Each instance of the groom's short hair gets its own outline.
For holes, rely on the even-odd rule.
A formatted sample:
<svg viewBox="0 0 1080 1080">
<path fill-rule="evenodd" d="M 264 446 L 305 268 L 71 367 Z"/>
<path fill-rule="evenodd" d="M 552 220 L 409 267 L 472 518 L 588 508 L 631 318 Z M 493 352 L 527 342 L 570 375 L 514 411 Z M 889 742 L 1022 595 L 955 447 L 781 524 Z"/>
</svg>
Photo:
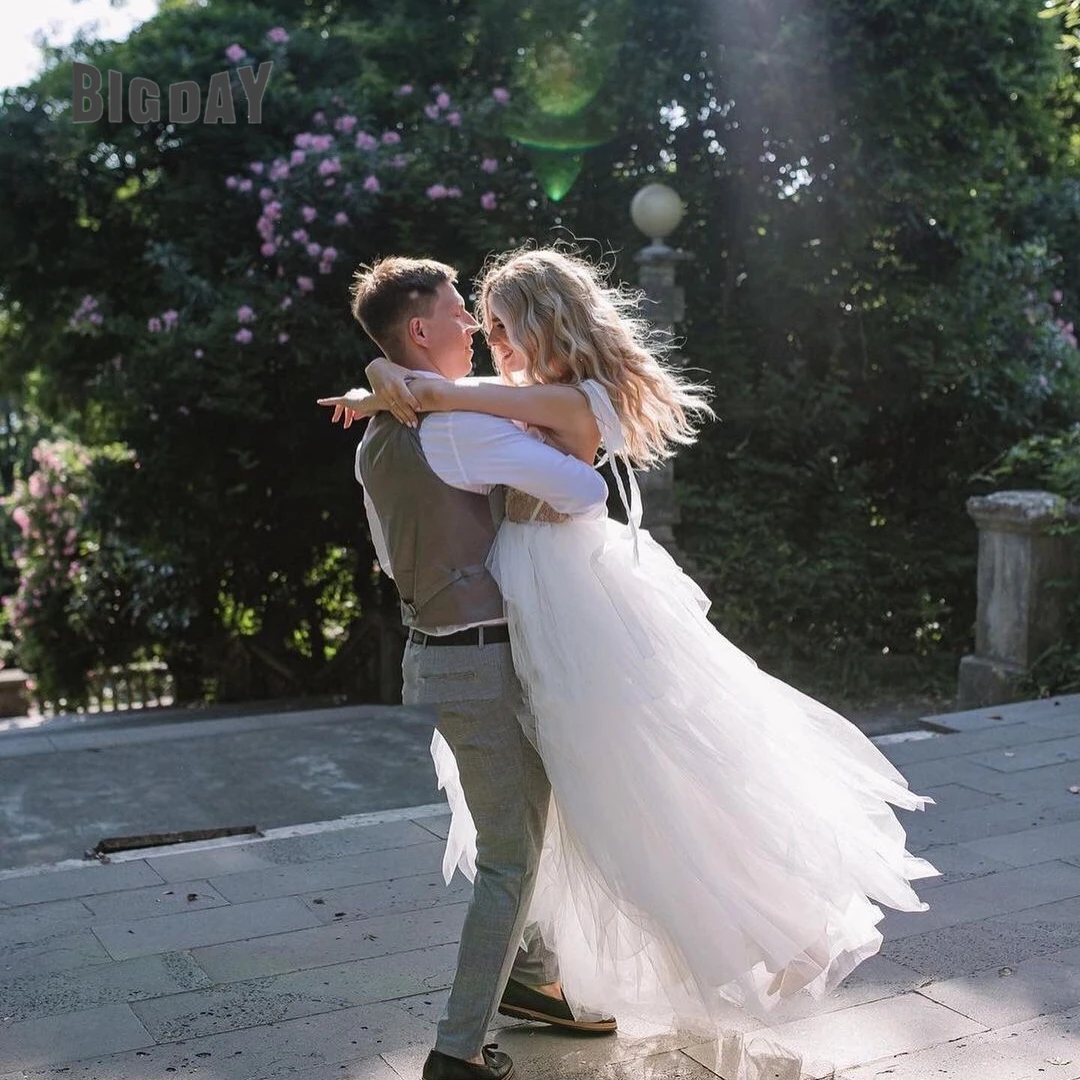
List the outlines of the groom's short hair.
<svg viewBox="0 0 1080 1080">
<path fill-rule="evenodd" d="M 401 326 L 413 316 L 429 314 L 439 285 L 457 282 L 457 272 L 453 267 L 430 258 L 415 258 L 392 256 L 381 259 L 369 266 L 362 266 L 355 272 L 351 290 L 353 315 L 371 339 L 385 352 L 396 351 Z"/>
</svg>

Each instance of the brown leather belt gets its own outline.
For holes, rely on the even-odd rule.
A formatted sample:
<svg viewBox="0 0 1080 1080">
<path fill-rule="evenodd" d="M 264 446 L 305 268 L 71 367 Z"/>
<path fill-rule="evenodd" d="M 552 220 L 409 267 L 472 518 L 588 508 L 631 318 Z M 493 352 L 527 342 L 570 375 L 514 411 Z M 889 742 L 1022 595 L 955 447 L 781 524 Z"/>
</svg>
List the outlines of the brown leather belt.
<svg viewBox="0 0 1080 1080">
<path fill-rule="evenodd" d="M 413 629 L 409 631 L 408 638 L 409 642 L 424 646 L 478 646 L 501 643 L 507 643 L 511 640 L 507 623 L 487 626 L 470 628 L 446 635 L 429 634 Z"/>
</svg>

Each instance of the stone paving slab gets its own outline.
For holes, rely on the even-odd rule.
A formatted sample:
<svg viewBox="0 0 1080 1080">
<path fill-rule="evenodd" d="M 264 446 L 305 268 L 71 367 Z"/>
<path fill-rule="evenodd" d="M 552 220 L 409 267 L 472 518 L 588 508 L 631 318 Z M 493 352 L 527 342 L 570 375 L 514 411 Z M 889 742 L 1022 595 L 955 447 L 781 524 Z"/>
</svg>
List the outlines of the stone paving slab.
<svg viewBox="0 0 1080 1080">
<path fill-rule="evenodd" d="M 114 893 L 146 885 L 158 885 L 163 879 L 141 860 L 107 865 L 92 865 L 58 874 L 12 874 L 0 876 L 0 899 L 11 905 L 25 905 L 75 897 L 84 897 L 107 893 Z"/>
<path fill-rule="evenodd" d="M 282 897 L 276 899 L 189 912 L 96 925 L 93 931 L 113 958 L 119 960 L 155 953 L 240 941 L 248 942 L 255 936 L 276 935 L 316 925 L 318 921 L 307 907 L 296 897 Z"/>
<path fill-rule="evenodd" d="M 82 902 L 94 915 L 98 923 L 137 920 L 227 905 L 228 901 L 204 879 L 177 883 L 163 882 L 157 885 L 120 892 L 85 897 Z"/>
<path fill-rule="evenodd" d="M 892 912 L 886 916 L 884 932 L 890 942 L 950 926 L 973 922 L 993 916 L 1049 904 L 1054 901 L 1080 895 L 1080 868 L 1059 862 L 1049 862 L 1025 868 L 1002 871 L 954 884 L 941 886 L 927 893 L 927 901 L 931 903 L 930 911 L 920 913 Z"/>
<path fill-rule="evenodd" d="M 1080 1013 L 1067 1012 L 981 1033 L 903 1056 L 897 1056 L 843 1071 L 836 1080 L 986 1080 L 1077 1080 L 1080 1076 Z"/>
<path fill-rule="evenodd" d="M 99 963 L 67 971 L 32 972 L 0 981 L 0 1018 L 19 1020 L 78 1011 L 108 1004 L 169 997 L 209 985 L 209 977 L 194 962 L 188 952 L 158 954 L 117 962 Z"/>
<path fill-rule="evenodd" d="M 430 1028 L 393 1004 L 379 1003 L 287 1021 L 102 1056 L 84 1056 L 65 1063 L 64 1080 L 170 1080 L 198 1076 L 208 1080 L 274 1080 L 280 1077 L 305 1078 L 311 1068 L 368 1060 L 406 1045 L 418 1045 L 430 1038 Z M 26 1080 L 57 1080 L 53 1069 L 25 1069 Z"/>
<path fill-rule="evenodd" d="M 779 1044 L 802 1055 L 805 1070 L 812 1074 L 827 1075 L 831 1069 L 840 1069 L 881 1058 L 906 1054 L 984 1030 L 984 1026 L 916 993 L 909 993 L 778 1026 L 771 1034 Z M 719 1059 L 715 1043 L 686 1049 L 688 1054 L 706 1065 Z"/>
<path fill-rule="evenodd" d="M 88 929 L 32 941 L 24 945 L 6 946 L 0 951 L 0 971 L 6 979 L 15 979 L 27 975 L 69 971 L 91 965 L 107 963 L 113 959 L 95 935 Z"/>
<path fill-rule="evenodd" d="M 228 982 L 325 966 L 348 960 L 360 960 L 457 942 L 467 905 L 459 903 L 442 907 L 436 911 L 408 912 L 337 924 L 259 938 L 257 950 L 244 940 L 194 950 L 195 961 L 217 982 Z"/>
<path fill-rule="evenodd" d="M 112 1004 L 95 1008 L 45 1017 L 4 1023 L 0 1030 L 0 1068 L 30 1070 L 87 1056 L 109 1054 L 151 1045 L 154 1041 L 127 1004 Z"/>
<path fill-rule="evenodd" d="M 232 903 L 240 903 L 369 883 L 384 880 L 391 875 L 410 876 L 429 870 L 441 860 L 444 843 L 433 839 L 425 844 L 415 844 L 402 848 L 371 851 L 363 854 L 227 875 L 213 875 L 210 879 L 215 888 Z"/>
<path fill-rule="evenodd" d="M 348 1007 L 432 992 L 451 984 L 456 958 L 456 943 L 371 959 L 335 964 L 259 979 L 235 982 L 135 1003 L 134 1012 L 159 1042 L 168 1042 L 343 1009 Z"/>
<path fill-rule="evenodd" d="M 471 885 L 457 873 L 449 886 L 445 885 L 441 872 L 399 878 L 389 881 L 378 881 L 351 887 L 321 891 L 316 895 L 306 895 L 301 897 L 323 923 L 438 907 L 452 903 L 467 902 L 471 895 Z"/>
<path fill-rule="evenodd" d="M 1002 966 L 969 976 L 931 982 L 920 989 L 922 995 L 974 1020 L 988 1028 L 1000 1028 L 1049 1014 L 1080 1007 L 1080 966 L 1059 962 L 1055 953 L 1051 958 L 1023 961 L 1014 967 Z"/>
</svg>

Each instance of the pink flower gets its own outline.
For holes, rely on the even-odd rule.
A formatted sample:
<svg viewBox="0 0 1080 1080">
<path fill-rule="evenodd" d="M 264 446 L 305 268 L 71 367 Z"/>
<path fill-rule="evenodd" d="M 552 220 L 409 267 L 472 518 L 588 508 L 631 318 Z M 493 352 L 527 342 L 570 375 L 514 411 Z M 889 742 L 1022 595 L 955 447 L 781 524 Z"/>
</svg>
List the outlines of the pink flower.
<svg viewBox="0 0 1080 1080">
<path fill-rule="evenodd" d="M 480 169 L 486 173 L 493 174 L 498 170 L 499 165 L 497 159 L 486 158 L 481 162 Z"/>
<path fill-rule="evenodd" d="M 147 322 L 147 330 L 152 333 L 159 333 L 162 329 L 162 324 L 160 319 L 156 317 L 150 317 Z"/>
<path fill-rule="evenodd" d="M 269 258 L 273 256 L 277 249 L 276 245 L 272 241 L 267 241 L 260 245 L 260 254 L 265 258 Z"/>
<path fill-rule="evenodd" d="M 231 190 L 235 190 L 238 186 L 238 177 L 230 175 L 226 178 L 225 183 L 226 187 Z"/>
<path fill-rule="evenodd" d="M 290 164 L 295 167 L 303 163 L 306 159 L 306 155 L 304 151 L 300 149 L 296 149 L 291 152 L 290 159 Z"/>
<path fill-rule="evenodd" d="M 324 126 L 326 122 L 326 117 L 323 111 L 319 110 L 314 113 L 312 118 L 313 122 L 316 126 Z"/>
<path fill-rule="evenodd" d="M 272 188 L 266 187 L 260 188 L 258 195 L 261 201 L 265 202 L 272 199 L 274 193 Z"/>
<path fill-rule="evenodd" d="M 311 148 L 319 152 L 323 152 L 330 149 L 333 146 L 334 138 L 332 134 L 326 133 L 325 134 L 315 135 L 311 137 Z"/>
<path fill-rule="evenodd" d="M 1051 300 L 1053 304 L 1058 305 L 1062 303 L 1063 297 L 1063 292 L 1059 289 L 1055 289 L 1051 294 Z"/>
<path fill-rule="evenodd" d="M 435 103 L 440 110 L 444 110 L 448 108 L 451 102 L 450 96 L 445 92 L 440 92 L 435 99 Z"/>
<path fill-rule="evenodd" d="M 249 164 L 249 170 L 256 175 L 261 175 L 264 170 L 264 166 L 262 162 L 256 161 Z"/>
<path fill-rule="evenodd" d="M 319 269 L 320 274 L 326 275 L 331 273 L 333 268 L 331 263 L 320 262 L 318 269 Z"/>
<path fill-rule="evenodd" d="M 352 115 L 345 115 L 338 118 L 334 124 L 335 129 L 346 134 L 350 133 L 356 126 L 358 122 L 357 118 Z"/>
<path fill-rule="evenodd" d="M 455 127 L 460 126 L 461 120 L 460 112 L 454 111 L 447 114 L 446 120 L 450 125 Z"/>
<path fill-rule="evenodd" d="M 251 179 L 246 178 L 238 181 L 237 186 L 237 190 L 243 193 L 247 193 L 253 190 L 253 183 Z"/>
<path fill-rule="evenodd" d="M 28 483 L 29 494 L 35 499 L 39 499 L 44 496 L 46 489 L 46 484 L 44 476 L 40 471 L 35 471 L 30 477 Z"/>
<path fill-rule="evenodd" d="M 401 140 L 400 133 L 390 130 L 384 132 L 381 137 L 381 140 L 384 145 L 395 145 L 400 144 Z"/>
<path fill-rule="evenodd" d="M 334 224 L 338 226 L 343 226 L 349 224 L 349 219 L 346 213 L 341 210 L 334 215 Z"/>
<path fill-rule="evenodd" d="M 491 211 L 497 209 L 497 200 L 495 194 L 489 190 L 482 195 L 480 201 L 482 208 L 486 211 Z"/>
<path fill-rule="evenodd" d="M 277 44 L 283 44 L 289 42 L 289 35 L 283 27 L 278 26 L 270 29 L 266 34 L 266 38 L 271 42 Z"/>
<path fill-rule="evenodd" d="M 378 193 L 381 189 L 381 185 L 377 177 L 373 175 L 369 175 L 365 180 L 362 186 L 365 191 L 372 193 Z"/>
<path fill-rule="evenodd" d="M 278 180 L 287 178 L 290 172 L 288 164 L 282 160 L 276 161 L 270 171 L 269 176 L 271 180 Z"/>
<path fill-rule="evenodd" d="M 296 279 L 297 285 L 301 292 L 311 292 L 314 288 L 314 282 L 312 278 L 308 276 L 301 276 Z"/>
<path fill-rule="evenodd" d="M 311 242 L 306 245 L 307 254 L 312 258 L 318 258 L 322 251 L 321 245 L 315 242 Z"/>
<path fill-rule="evenodd" d="M 291 235 L 292 240 L 298 243 L 306 244 L 309 239 L 309 235 L 306 229 L 299 228 L 293 231 Z"/>
<path fill-rule="evenodd" d="M 162 319 L 165 329 L 171 329 L 175 327 L 178 321 L 179 316 L 177 311 L 173 309 L 169 309 L 162 313 Z"/>
<path fill-rule="evenodd" d="M 510 94 L 508 90 L 502 87 L 497 87 L 492 92 L 492 96 L 500 105 L 506 105 L 510 100 Z"/>
<path fill-rule="evenodd" d="M 284 344 L 288 342 L 289 338 L 289 334 L 285 332 L 280 332 L 277 337 L 278 344 Z"/>
<path fill-rule="evenodd" d="M 433 104 L 430 104 L 424 107 L 424 114 L 430 119 L 437 119 L 439 115 L 439 110 L 437 105 Z"/>
<path fill-rule="evenodd" d="M 453 198 L 460 198 L 462 194 L 462 190 L 456 186 L 446 189 L 446 197 Z"/>
<path fill-rule="evenodd" d="M 325 177 L 341 172 L 341 166 L 339 158 L 327 158 L 320 162 L 318 168 L 319 175 Z"/>
<path fill-rule="evenodd" d="M 322 257 L 323 261 L 331 263 L 336 260 L 338 254 L 335 248 L 328 246 L 322 250 Z"/>
<path fill-rule="evenodd" d="M 245 345 L 251 342 L 253 338 L 252 330 L 244 327 L 235 332 L 234 338 L 237 342 Z"/>
<path fill-rule="evenodd" d="M 426 193 L 430 200 L 438 200 L 447 197 L 448 191 L 446 187 L 440 183 L 436 183 L 426 189 Z"/>
<path fill-rule="evenodd" d="M 303 206 L 301 209 L 302 216 L 305 222 L 310 224 L 317 216 L 317 211 L 314 207 L 308 206 Z"/>
<path fill-rule="evenodd" d="M 249 305 L 245 304 L 240 306 L 236 311 L 236 318 L 239 323 L 248 323 L 254 321 L 255 317 L 254 309 Z"/>
<path fill-rule="evenodd" d="M 88 317 L 90 322 L 95 325 L 101 325 L 103 322 L 103 315 L 99 312 L 92 312 Z"/>
<path fill-rule="evenodd" d="M 279 306 L 282 310 L 286 310 L 292 306 L 292 297 L 287 295 L 286 295 L 282 300 Z"/>
<path fill-rule="evenodd" d="M 234 43 L 225 50 L 225 55 L 230 62 L 235 64 L 240 62 L 247 54 L 245 49 L 237 43 Z"/>
<path fill-rule="evenodd" d="M 17 507 L 12 514 L 12 518 L 20 530 L 21 534 L 25 536 L 29 533 L 30 521 L 29 515 L 26 509 L 22 507 Z"/>
<path fill-rule="evenodd" d="M 408 157 L 404 154 L 397 154 L 389 162 L 390 166 L 396 169 L 400 169 L 404 167 L 408 164 Z"/>
<path fill-rule="evenodd" d="M 355 138 L 355 144 L 356 148 L 364 151 L 369 151 L 377 147 L 378 141 L 374 136 L 365 131 L 359 131 Z"/>
<path fill-rule="evenodd" d="M 336 179 L 334 177 L 330 177 L 323 180 L 324 187 L 329 188 L 333 187 L 336 183 Z"/>
<path fill-rule="evenodd" d="M 410 84 L 403 84 L 397 88 L 396 93 L 400 96 L 407 96 L 413 93 L 413 86 Z"/>
</svg>

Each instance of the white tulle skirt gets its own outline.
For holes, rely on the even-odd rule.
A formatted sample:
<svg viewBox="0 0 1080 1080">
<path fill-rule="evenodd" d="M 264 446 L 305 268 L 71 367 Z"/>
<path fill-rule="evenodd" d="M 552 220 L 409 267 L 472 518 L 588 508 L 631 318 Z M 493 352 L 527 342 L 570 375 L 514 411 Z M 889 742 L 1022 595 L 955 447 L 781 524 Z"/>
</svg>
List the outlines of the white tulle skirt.
<svg viewBox="0 0 1080 1080">
<path fill-rule="evenodd" d="M 801 990 L 819 998 L 881 947 L 879 904 L 906 911 L 925 910 L 909 882 L 937 873 L 930 864 L 907 853 L 905 834 L 889 805 L 918 810 L 933 801 L 911 794 L 903 777 L 853 725 L 835 712 L 762 671 L 709 623 L 705 595 L 646 532 L 639 532 L 640 562 L 635 566 L 629 529 L 606 519 L 558 524 L 503 523 L 488 563 L 506 599 L 515 665 L 536 718 L 538 746 L 552 784 L 552 810 L 530 915 L 558 957 L 564 990 L 572 1006 L 649 1016 L 686 1027 L 712 1029 L 731 1000 L 763 1016 L 779 1001 Z M 475 833 L 449 747 L 437 732 L 431 751 L 453 812 L 443 873 L 475 875 Z"/>
</svg>

